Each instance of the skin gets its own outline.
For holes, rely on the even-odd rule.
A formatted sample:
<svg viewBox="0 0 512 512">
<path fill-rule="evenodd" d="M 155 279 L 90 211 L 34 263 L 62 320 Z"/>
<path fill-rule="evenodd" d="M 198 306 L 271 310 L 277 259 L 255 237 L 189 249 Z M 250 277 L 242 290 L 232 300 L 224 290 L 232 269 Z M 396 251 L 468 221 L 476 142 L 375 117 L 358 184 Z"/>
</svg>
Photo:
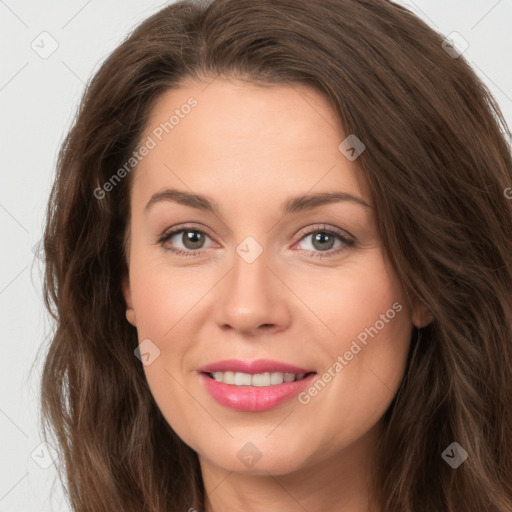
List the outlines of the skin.
<svg viewBox="0 0 512 512">
<path fill-rule="evenodd" d="M 128 247 L 129 274 L 123 283 L 127 320 L 137 328 L 139 341 L 149 339 L 160 349 L 160 355 L 144 369 L 149 387 L 163 415 L 182 440 L 198 453 L 207 495 L 207 512 L 234 511 L 326 511 L 362 512 L 368 510 L 369 477 L 382 424 L 381 419 L 395 395 L 403 378 L 413 325 L 425 326 L 431 319 L 423 305 L 408 297 L 383 251 L 368 186 L 357 160 L 349 161 L 337 148 L 346 135 L 323 95 L 302 85 L 259 86 L 217 78 L 209 85 L 190 82 L 161 96 L 154 106 L 142 141 L 192 95 L 199 104 L 143 158 L 136 170 L 132 184 Z M 197 372 L 202 365 L 224 359 L 274 359 L 323 373 L 348 350 L 358 334 L 374 324 L 396 301 L 403 307 L 308 404 L 300 404 L 296 397 L 267 412 L 238 412 L 220 405 L 208 394 Z M 346 192 L 365 200 L 369 208 L 348 200 L 282 216 L 281 205 L 292 197 L 319 192 Z M 143 211 L 153 194 L 168 188 L 207 195 L 219 205 L 218 215 L 171 201 L 160 201 Z M 313 245 L 313 235 L 300 236 L 300 229 L 323 231 L 317 225 L 349 233 L 356 242 L 335 253 L 344 243 L 337 238 L 333 245 Z M 203 245 L 189 245 L 181 232 L 163 244 L 157 243 L 163 233 L 186 222 L 206 232 Z M 249 265 L 235 250 L 248 235 L 254 238 L 264 251 Z M 247 468 L 236 455 L 248 441 L 256 446 L 262 458 Z M 200 254 L 192 257 L 172 254 L 165 248 L 172 247 Z M 330 257 L 315 257 L 331 250 Z"/>
</svg>

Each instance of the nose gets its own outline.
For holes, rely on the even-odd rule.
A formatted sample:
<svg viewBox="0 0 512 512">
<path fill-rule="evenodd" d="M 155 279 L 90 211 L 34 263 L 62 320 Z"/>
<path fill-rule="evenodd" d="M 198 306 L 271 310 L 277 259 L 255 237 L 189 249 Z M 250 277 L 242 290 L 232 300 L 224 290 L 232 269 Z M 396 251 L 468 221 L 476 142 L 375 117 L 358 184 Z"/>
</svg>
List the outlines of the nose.
<svg viewBox="0 0 512 512">
<path fill-rule="evenodd" d="M 249 337 L 278 332 L 287 328 L 290 322 L 290 299 L 294 296 L 284 283 L 284 279 L 275 268 L 271 268 L 269 259 L 265 251 L 250 263 L 235 253 L 233 266 L 220 284 L 215 299 L 215 318 L 219 327 L 224 330 L 232 330 Z"/>
</svg>

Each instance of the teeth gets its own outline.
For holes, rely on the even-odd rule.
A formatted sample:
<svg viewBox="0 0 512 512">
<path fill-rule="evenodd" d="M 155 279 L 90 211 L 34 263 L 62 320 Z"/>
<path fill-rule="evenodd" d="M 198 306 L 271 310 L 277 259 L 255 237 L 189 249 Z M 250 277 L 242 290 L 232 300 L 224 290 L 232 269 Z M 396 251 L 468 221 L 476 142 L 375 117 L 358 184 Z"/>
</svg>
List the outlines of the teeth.
<svg viewBox="0 0 512 512">
<path fill-rule="evenodd" d="M 235 380 L 234 384 L 238 386 L 243 386 L 241 385 L 250 386 L 251 384 L 252 378 L 250 374 L 248 374 L 236 372 L 235 375 Z"/>
<path fill-rule="evenodd" d="M 252 376 L 248 375 L 249 379 L 249 384 L 253 386 L 259 387 L 270 386 L 271 384 L 271 377 L 269 373 L 265 373 L 261 374 L 256 374 Z"/>
<path fill-rule="evenodd" d="M 290 382 L 303 379 L 306 373 L 298 374 L 277 372 L 256 374 L 250 374 L 239 372 L 228 371 L 224 372 L 215 372 L 211 375 L 215 381 L 240 386 L 246 386 L 265 387 L 273 385 L 277 385 Z"/>
<path fill-rule="evenodd" d="M 293 382 L 295 379 L 295 374 L 291 373 L 284 373 L 284 382 Z"/>
<path fill-rule="evenodd" d="M 229 371 L 225 371 L 227 372 L 216 372 L 217 375 L 220 375 L 218 380 L 217 378 L 216 380 L 222 381 L 227 384 L 235 384 L 235 372 Z"/>
<path fill-rule="evenodd" d="M 270 385 L 275 385 L 283 383 L 284 379 L 284 374 L 279 372 L 275 372 L 270 374 Z"/>
</svg>

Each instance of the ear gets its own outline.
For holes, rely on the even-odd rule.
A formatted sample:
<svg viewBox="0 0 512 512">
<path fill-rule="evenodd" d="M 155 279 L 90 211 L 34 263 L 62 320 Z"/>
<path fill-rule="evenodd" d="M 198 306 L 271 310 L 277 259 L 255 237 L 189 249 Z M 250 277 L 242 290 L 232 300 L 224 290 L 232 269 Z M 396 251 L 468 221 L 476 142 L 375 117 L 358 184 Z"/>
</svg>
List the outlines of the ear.
<svg viewBox="0 0 512 512">
<path fill-rule="evenodd" d="M 433 316 L 429 309 L 425 305 L 424 303 L 420 301 L 417 297 L 413 297 L 412 302 L 411 318 L 413 325 L 417 328 L 423 328 L 433 321 Z"/>
<path fill-rule="evenodd" d="M 126 318 L 129 323 L 136 327 L 136 320 L 135 311 L 133 307 L 130 282 L 128 275 L 125 275 L 122 280 L 122 289 L 124 298 L 127 306 L 126 313 Z"/>
</svg>

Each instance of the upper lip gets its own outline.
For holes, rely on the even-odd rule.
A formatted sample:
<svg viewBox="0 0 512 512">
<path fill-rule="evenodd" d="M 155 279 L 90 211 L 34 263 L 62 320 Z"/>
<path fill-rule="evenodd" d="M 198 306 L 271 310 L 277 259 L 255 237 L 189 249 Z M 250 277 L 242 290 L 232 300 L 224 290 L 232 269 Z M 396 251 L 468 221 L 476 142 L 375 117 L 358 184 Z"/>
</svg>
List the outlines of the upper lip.
<svg viewBox="0 0 512 512">
<path fill-rule="evenodd" d="M 211 363 L 202 367 L 197 371 L 205 373 L 210 373 L 227 371 L 231 371 L 243 373 L 253 374 L 277 372 L 299 374 L 314 372 L 314 370 L 301 368 L 290 364 L 278 361 L 261 359 L 252 361 L 233 360 L 224 360 Z"/>
</svg>

